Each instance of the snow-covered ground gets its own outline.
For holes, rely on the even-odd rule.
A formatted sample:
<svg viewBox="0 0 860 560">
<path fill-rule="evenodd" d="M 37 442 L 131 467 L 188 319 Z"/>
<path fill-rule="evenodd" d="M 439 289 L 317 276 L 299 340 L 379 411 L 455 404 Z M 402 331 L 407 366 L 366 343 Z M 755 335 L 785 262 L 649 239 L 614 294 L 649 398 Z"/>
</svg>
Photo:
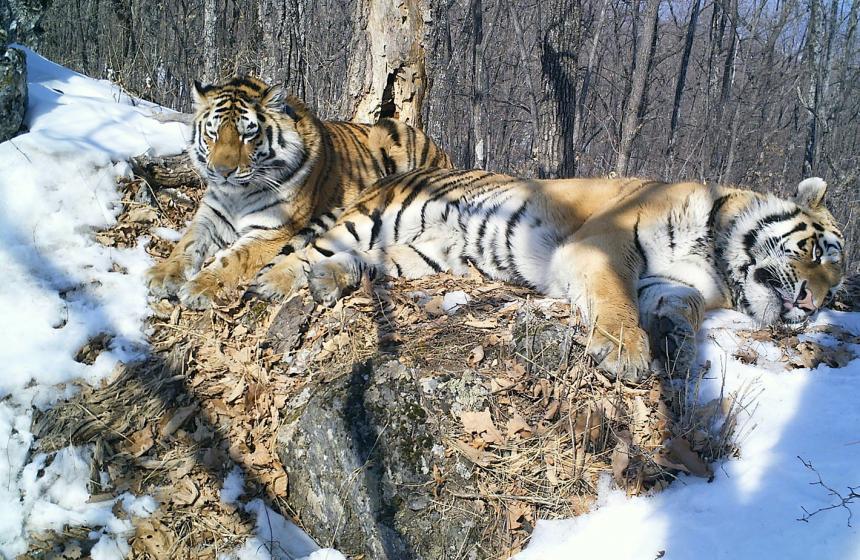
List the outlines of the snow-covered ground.
<svg viewBox="0 0 860 560">
<path fill-rule="evenodd" d="M 740 343 L 735 330 L 754 328 L 749 319 L 739 313 L 724 311 L 710 315 L 699 338 L 700 361 L 710 360 L 712 367 L 702 389 L 702 400 L 718 397 L 725 377 L 725 391 L 752 390 L 756 396 L 739 421 L 747 423 L 747 431 L 740 441 L 740 458 L 717 464 L 714 482 L 683 476 L 666 490 L 654 496 L 629 498 L 604 480 L 597 505 L 592 512 L 571 520 L 539 521 L 526 550 L 516 556 L 516 560 L 568 560 L 572 558 L 603 558 L 617 560 L 691 559 L 696 558 L 744 560 L 779 559 L 860 559 L 860 499 L 855 505 L 854 528 L 848 525 L 848 511 L 840 508 L 815 514 L 807 522 L 799 521 L 805 510 L 812 512 L 840 501 L 820 486 L 809 484 L 819 481 L 816 474 L 804 466 L 799 457 L 813 465 L 827 485 L 848 497 L 848 486 L 860 486 L 860 360 L 855 359 L 840 370 L 821 365 L 814 370 L 802 369 L 785 370 L 783 364 L 772 361 L 780 352 L 771 343 L 756 343 L 761 358 L 756 365 L 743 364 L 734 354 Z M 816 323 L 835 325 L 860 336 L 860 313 L 822 312 Z M 827 335 L 806 335 L 821 343 L 832 342 Z M 860 346 L 851 344 L 855 356 L 860 354 Z"/>
<path fill-rule="evenodd" d="M 26 123 L 30 132 L 0 145 L 0 268 L 4 273 L 0 294 L 0 458 L 0 556 L 13 557 L 27 550 L 29 534 L 66 525 L 95 527 L 99 542 L 92 552 L 95 559 L 122 558 L 127 554 L 131 523 L 112 514 L 113 501 L 89 504 L 90 449 L 70 446 L 50 458 L 35 452 L 30 426 L 32 413 L 74 393 L 76 383 L 98 383 L 108 378 L 117 362 L 138 358 L 147 351 L 143 324 L 148 312 L 142 274 L 151 263 L 142 246 L 126 250 L 104 247 L 94 240 L 92 231 L 112 225 L 119 211 L 116 178 L 130 173 L 125 160 L 142 152 L 164 155 L 180 152 L 187 139 L 181 125 L 159 123 L 148 116 L 161 109 L 124 95 L 115 85 L 81 76 L 28 52 L 30 104 Z M 741 446 L 741 457 L 718 465 L 714 482 L 684 477 L 657 496 L 629 498 L 605 482 L 595 511 L 573 520 L 539 522 L 530 544 L 517 560 L 545 560 L 596 557 L 609 559 L 700 558 L 860 558 L 860 531 L 848 526 L 846 509 L 827 510 L 802 523 L 803 507 L 811 512 L 835 503 L 797 456 L 812 463 L 827 484 L 840 491 L 860 484 L 860 360 L 840 369 L 784 370 L 781 364 L 766 360 L 778 351 L 766 342 L 758 349 L 765 358 L 751 366 L 733 357 L 740 341 L 734 331 L 751 327 L 745 316 L 725 311 L 710 317 L 700 338 L 700 358 L 713 364 L 702 391 L 703 401 L 718 395 L 724 382 L 726 394 L 750 386 L 757 395 Z M 241 503 L 242 473 L 237 469 L 226 480 L 220 498 L 257 513 L 257 536 L 224 558 L 274 558 L 343 559 L 336 551 L 319 549 L 309 538 L 258 500 Z M 74 361 L 75 353 L 89 338 L 109 332 L 112 344 L 91 366 Z M 151 514 L 159 505 L 150 497 L 125 494 L 117 499 L 126 512 L 141 518 Z M 821 313 L 818 323 L 831 323 L 860 336 L 860 314 Z"/>
<path fill-rule="evenodd" d="M 152 264 L 142 244 L 132 249 L 108 248 L 94 241 L 93 231 L 111 226 L 121 209 L 115 180 L 130 173 L 126 159 L 139 154 L 168 155 L 182 152 L 188 137 L 183 125 L 161 123 L 150 117 L 163 109 L 128 96 L 112 83 L 87 78 L 27 51 L 29 103 L 25 124 L 30 131 L 0 145 L 0 268 L 3 272 L 0 297 L 0 462 L 0 557 L 12 558 L 27 551 L 30 534 L 70 525 L 98 528 L 92 538 L 101 538 L 91 553 L 94 559 L 123 558 L 129 552 L 127 537 L 134 532 L 130 521 L 117 518 L 112 511 L 117 499 L 128 514 L 143 518 L 158 507 L 153 498 L 125 495 L 111 501 L 88 504 L 91 452 L 85 447 L 68 447 L 51 457 L 35 452 L 31 423 L 34 408 L 44 408 L 74 393 L 78 383 L 96 384 L 107 379 L 118 362 L 138 359 L 146 353 L 144 321 L 149 313 L 142 274 Z M 300 540 L 296 529 L 261 503 L 245 504 L 268 522 L 258 522 L 258 535 L 237 552 L 237 558 L 296 558 L 312 553 L 313 560 L 342 558 L 336 551 L 321 551 L 306 537 Z M 109 347 L 91 366 L 75 361 L 76 353 L 89 339 L 103 332 L 111 335 Z"/>
</svg>

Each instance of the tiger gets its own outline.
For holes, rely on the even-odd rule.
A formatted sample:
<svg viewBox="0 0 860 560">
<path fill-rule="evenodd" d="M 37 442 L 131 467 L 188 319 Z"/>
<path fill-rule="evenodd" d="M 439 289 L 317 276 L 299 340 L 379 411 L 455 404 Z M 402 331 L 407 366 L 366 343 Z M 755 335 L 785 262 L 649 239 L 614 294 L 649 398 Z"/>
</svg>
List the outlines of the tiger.
<svg viewBox="0 0 860 560">
<path fill-rule="evenodd" d="M 421 131 L 393 119 L 382 119 L 374 125 L 319 120 L 297 97 L 286 96 L 280 86 L 271 86 L 256 77 L 236 77 L 219 85 L 193 84 L 195 114 L 188 154 L 199 175 L 205 179 L 206 190 L 195 216 L 167 259 L 151 268 L 148 275 L 149 290 L 156 298 L 177 296 L 186 307 L 201 309 L 208 307 L 217 294 L 246 282 L 292 238 L 302 239 L 312 221 L 318 227 L 333 223 L 338 209 L 352 202 L 360 193 L 383 176 L 425 166 L 451 167 L 449 156 Z"/>
<path fill-rule="evenodd" d="M 800 182 L 791 200 L 736 187 L 684 182 L 673 183 L 633 178 L 522 179 L 480 170 L 420 169 L 383 179 L 304 248 L 286 247 L 252 282 L 254 293 L 277 301 L 307 286 L 315 301 L 330 306 L 360 282 L 363 275 L 415 278 L 443 271 L 464 275 L 472 265 L 489 278 L 522 284 L 553 298 L 567 298 L 588 327 L 587 352 L 609 379 L 637 385 L 649 377 L 652 371 L 687 372 L 695 365 L 695 337 L 707 310 L 733 307 L 765 325 L 804 323 L 831 299 L 843 276 L 843 235 L 823 203 L 827 183 L 816 177 Z"/>
</svg>

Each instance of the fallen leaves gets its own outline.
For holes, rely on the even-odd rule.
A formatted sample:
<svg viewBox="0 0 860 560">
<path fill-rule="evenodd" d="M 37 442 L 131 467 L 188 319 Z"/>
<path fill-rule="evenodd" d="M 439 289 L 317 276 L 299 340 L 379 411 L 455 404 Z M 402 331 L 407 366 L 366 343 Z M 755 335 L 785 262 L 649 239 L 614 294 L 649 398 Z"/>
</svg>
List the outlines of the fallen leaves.
<svg viewBox="0 0 860 560">
<path fill-rule="evenodd" d="M 489 444 L 499 444 L 504 442 L 504 437 L 495 425 L 491 417 L 489 409 L 478 412 L 464 412 L 460 413 L 460 419 L 466 432 L 481 437 L 483 441 Z"/>
<path fill-rule="evenodd" d="M 793 367 L 814 369 L 823 364 L 832 368 L 839 368 L 844 367 L 857 357 L 846 345 L 837 345 L 833 346 L 820 344 L 812 341 L 804 341 L 797 344 L 793 349 L 797 352 L 789 358 L 789 362 Z"/>
</svg>

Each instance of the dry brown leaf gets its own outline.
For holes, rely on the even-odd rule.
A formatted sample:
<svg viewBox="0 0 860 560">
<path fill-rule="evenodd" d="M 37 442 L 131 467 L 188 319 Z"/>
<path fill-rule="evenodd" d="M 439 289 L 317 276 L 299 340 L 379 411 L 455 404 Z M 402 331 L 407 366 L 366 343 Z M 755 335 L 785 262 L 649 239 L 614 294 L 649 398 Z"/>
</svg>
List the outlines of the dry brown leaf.
<svg viewBox="0 0 860 560">
<path fill-rule="evenodd" d="M 560 405 L 559 401 L 557 399 L 553 399 L 549 404 L 544 414 L 543 419 L 546 420 L 551 420 L 555 417 L 558 412 Z"/>
<path fill-rule="evenodd" d="M 605 419 L 609 422 L 616 422 L 623 418 L 623 414 L 619 411 L 618 406 L 607 397 L 603 397 L 598 402 L 598 406 L 602 412 Z"/>
<path fill-rule="evenodd" d="M 576 420 L 574 424 L 574 436 L 577 441 L 584 441 L 584 437 L 587 431 L 590 443 L 596 444 L 600 441 L 603 432 L 602 428 L 604 423 L 603 409 L 595 404 L 591 404 L 588 410 L 578 412 L 576 416 Z"/>
<path fill-rule="evenodd" d="M 531 509 L 527 503 L 515 501 L 507 504 L 506 510 L 508 523 L 508 529 L 512 531 L 522 527 L 521 519 L 526 519 Z"/>
<path fill-rule="evenodd" d="M 513 381 L 499 377 L 493 377 L 490 381 L 490 391 L 494 394 L 509 390 L 517 384 Z"/>
<path fill-rule="evenodd" d="M 824 364 L 832 368 L 839 368 L 844 367 L 856 357 L 853 352 L 849 351 L 844 345 L 830 346 L 821 345 L 811 341 L 805 341 L 800 343 L 796 346 L 797 354 L 791 357 L 790 363 L 796 367 L 812 369 L 817 368 L 819 365 Z"/>
<path fill-rule="evenodd" d="M 552 486 L 558 486 L 559 480 L 557 474 L 557 467 L 550 457 L 545 457 L 546 469 L 546 475 L 547 479 Z"/>
<path fill-rule="evenodd" d="M 500 444 L 504 441 L 504 437 L 495 425 L 491 417 L 489 409 L 484 409 L 483 411 L 477 412 L 460 412 L 460 419 L 466 432 L 481 436 L 484 441 L 488 443 Z"/>
<path fill-rule="evenodd" d="M 71 542 L 64 543 L 64 548 L 62 552 L 62 558 L 70 560 L 75 560 L 79 559 L 83 557 L 83 552 L 81 548 L 79 543 L 73 541 Z"/>
<path fill-rule="evenodd" d="M 506 430 L 508 438 L 518 435 L 524 439 L 531 437 L 533 433 L 532 429 L 523 417 L 517 412 L 509 419 L 506 425 Z"/>
<path fill-rule="evenodd" d="M 451 444 L 464 455 L 474 464 L 485 467 L 490 465 L 491 456 L 482 450 L 476 449 L 458 440 L 452 440 Z"/>
<path fill-rule="evenodd" d="M 232 387 L 229 392 L 224 398 L 225 402 L 229 403 L 233 403 L 239 399 L 243 394 L 246 388 L 246 384 L 244 380 L 240 378 L 238 381 L 232 384 Z"/>
<path fill-rule="evenodd" d="M 625 472 L 630 462 L 630 455 L 632 443 L 631 435 L 629 431 L 625 430 L 617 433 L 617 442 L 611 458 L 611 466 L 616 483 L 623 486 L 625 483 Z"/>
<path fill-rule="evenodd" d="M 245 463 L 257 466 L 263 466 L 268 465 L 273 462 L 273 457 L 263 445 L 258 445 L 253 453 L 245 456 Z"/>
<path fill-rule="evenodd" d="M 131 444 L 129 451 L 134 457 L 139 457 L 146 453 L 154 444 L 154 440 L 150 426 L 147 426 L 142 429 L 134 433 L 130 436 Z"/>
<path fill-rule="evenodd" d="M 164 525 L 157 520 L 152 518 L 146 519 L 134 519 L 135 531 L 135 535 L 132 544 L 133 549 L 139 553 L 145 553 L 154 558 L 158 559 L 171 558 L 169 554 L 173 547 L 174 541 L 172 534 Z"/>
<path fill-rule="evenodd" d="M 431 299 L 424 305 L 424 309 L 426 313 L 432 316 L 440 316 L 446 314 L 443 307 L 443 301 L 444 301 L 442 296 L 437 295 Z"/>
<path fill-rule="evenodd" d="M 677 462 L 668 454 L 663 452 L 660 452 L 653 455 L 653 462 L 662 467 L 669 469 L 681 471 L 689 473 L 690 471 L 684 464 Z"/>
<path fill-rule="evenodd" d="M 479 345 L 472 349 L 467 359 L 467 364 L 473 367 L 480 363 L 484 358 L 484 350 L 483 346 Z"/>
<path fill-rule="evenodd" d="M 758 361 L 759 357 L 757 353 L 748 347 L 743 347 L 736 350 L 733 355 L 736 358 L 742 363 L 750 365 L 755 365 Z"/>
<path fill-rule="evenodd" d="M 158 218 L 155 209 L 149 206 L 141 206 L 139 207 L 133 208 L 125 214 L 125 220 L 129 222 L 140 223 L 148 223 L 155 222 Z"/>
<path fill-rule="evenodd" d="M 177 409 L 159 431 L 160 438 L 164 438 L 169 436 L 176 432 L 186 421 L 189 417 L 197 411 L 197 405 L 191 405 Z"/>
<path fill-rule="evenodd" d="M 498 328 L 498 323 L 494 318 L 489 318 L 478 320 L 473 315 L 469 315 L 467 320 L 464 321 L 464 325 L 475 328 L 482 329 L 494 329 Z"/>
<path fill-rule="evenodd" d="M 738 334 L 744 338 L 750 338 L 753 340 L 761 342 L 766 341 L 772 341 L 773 337 L 770 331 L 766 330 L 760 330 L 751 332 L 747 331 L 739 331 Z"/>
<path fill-rule="evenodd" d="M 688 441 L 682 437 L 678 438 L 674 438 L 669 442 L 668 446 L 673 458 L 684 465 L 691 474 L 708 479 L 714 475 L 709 465 L 704 462 L 699 455 L 692 450 Z"/>
<path fill-rule="evenodd" d="M 178 505 L 191 505 L 197 500 L 200 495 L 200 491 L 190 477 L 185 477 L 169 490 L 169 494 L 168 496 L 171 502 Z"/>
</svg>

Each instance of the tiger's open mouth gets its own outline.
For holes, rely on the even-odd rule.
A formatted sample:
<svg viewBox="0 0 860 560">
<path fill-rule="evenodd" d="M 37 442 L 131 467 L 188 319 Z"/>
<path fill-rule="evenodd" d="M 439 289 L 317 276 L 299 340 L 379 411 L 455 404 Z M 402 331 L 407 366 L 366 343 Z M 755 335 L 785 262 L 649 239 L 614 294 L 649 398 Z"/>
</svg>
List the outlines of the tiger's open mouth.
<svg viewBox="0 0 860 560">
<path fill-rule="evenodd" d="M 780 305 L 779 317 L 781 321 L 787 324 L 796 325 L 806 322 L 816 311 L 811 293 L 806 287 L 806 281 L 802 282 L 800 288 L 795 292 L 784 287 L 772 270 L 766 267 L 755 270 L 754 280 L 769 289 L 773 293 Z"/>
</svg>

